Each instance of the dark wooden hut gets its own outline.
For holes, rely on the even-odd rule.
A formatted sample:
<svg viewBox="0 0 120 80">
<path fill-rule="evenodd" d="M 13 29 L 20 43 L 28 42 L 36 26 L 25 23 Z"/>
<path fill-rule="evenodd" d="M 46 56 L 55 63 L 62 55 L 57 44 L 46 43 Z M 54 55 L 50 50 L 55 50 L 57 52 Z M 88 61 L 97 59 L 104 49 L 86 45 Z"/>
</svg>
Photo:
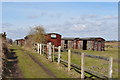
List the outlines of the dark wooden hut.
<svg viewBox="0 0 120 80">
<path fill-rule="evenodd" d="M 61 45 L 62 49 L 73 48 L 75 47 L 73 47 L 74 43 L 74 38 L 62 38 L 61 41 Z"/>
<path fill-rule="evenodd" d="M 79 46 L 80 44 L 80 48 L 83 50 L 89 50 L 100 51 L 104 51 L 105 49 L 104 50 L 105 46 L 105 39 L 104 39 L 100 37 L 92 37 L 88 38 L 80 38 L 78 44 Z"/>
<path fill-rule="evenodd" d="M 21 46 L 23 46 L 25 42 L 25 40 L 23 39 L 17 39 L 16 41 L 15 39 L 15 44 Z"/>
</svg>

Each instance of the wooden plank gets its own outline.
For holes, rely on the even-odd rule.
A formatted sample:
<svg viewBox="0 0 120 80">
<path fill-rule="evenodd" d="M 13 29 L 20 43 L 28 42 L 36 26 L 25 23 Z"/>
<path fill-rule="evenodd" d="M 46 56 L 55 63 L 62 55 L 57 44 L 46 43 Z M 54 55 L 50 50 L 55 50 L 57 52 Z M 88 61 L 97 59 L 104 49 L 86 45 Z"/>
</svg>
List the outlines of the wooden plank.
<svg viewBox="0 0 120 80">
<path fill-rule="evenodd" d="M 60 56 L 61 52 L 61 46 L 59 46 L 58 49 L 58 65 L 60 62 L 60 58 L 61 54 Z"/>
<path fill-rule="evenodd" d="M 68 53 L 68 71 L 70 71 L 70 67 L 71 61 L 71 52 L 69 48 Z"/>
<path fill-rule="evenodd" d="M 87 57 L 93 58 L 100 59 L 104 60 L 109 61 L 109 58 L 106 57 L 93 55 L 89 54 L 85 54 L 86 58 Z M 79 54 L 81 55 L 82 53 L 74 51 L 72 51 L 72 53 Z"/>
<path fill-rule="evenodd" d="M 112 66 L 113 62 L 113 58 L 111 57 L 110 56 L 109 64 L 109 68 L 108 72 L 109 70 L 108 77 L 111 78 L 112 78 L 112 72 L 113 72 L 112 68 L 113 64 Z"/>
<path fill-rule="evenodd" d="M 108 78 L 107 75 L 102 74 L 92 70 L 85 68 L 85 72 L 87 72 L 100 77 L 103 78 Z"/>
<path fill-rule="evenodd" d="M 65 63 L 69 63 L 68 62 L 67 60 L 64 60 L 60 58 L 60 62 L 61 61 Z"/>
<path fill-rule="evenodd" d="M 52 57 L 54 63 L 54 59 L 55 47 L 54 49 L 55 46 L 53 44 L 53 59 Z"/>
<path fill-rule="evenodd" d="M 85 68 L 84 69 L 85 73 L 86 72 L 94 75 L 102 78 L 109 78 L 105 75 L 92 70 Z M 71 63 L 71 66 L 77 68 L 77 69 L 81 69 L 81 66 L 76 64 Z M 66 63 L 67 65 L 68 61 L 66 60 L 60 59 L 60 61 Z"/>
<path fill-rule="evenodd" d="M 42 44 L 39 44 L 40 50 L 40 56 L 42 52 Z"/>
<path fill-rule="evenodd" d="M 51 56 L 52 52 L 51 47 L 51 43 L 50 41 L 48 48 L 48 58 L 51 62 L 52 61 L 52 57 Z"/>
<path fill-rule="evenodd" d="M 39 43 L 37 43 L 38 49 L 38 54 L 39 52 Z"/>
<path fill-rule="evenodd" d="M 43 46 L 43 55 L 45 51 L 45 47 L 44 46 L 46 45 L 41 45 Z"/>
<path fill-rule="evenodd" d="M 81 58 L 81 78 L 84 79 L 84 53 L 82 53 Z"/>
</svg>

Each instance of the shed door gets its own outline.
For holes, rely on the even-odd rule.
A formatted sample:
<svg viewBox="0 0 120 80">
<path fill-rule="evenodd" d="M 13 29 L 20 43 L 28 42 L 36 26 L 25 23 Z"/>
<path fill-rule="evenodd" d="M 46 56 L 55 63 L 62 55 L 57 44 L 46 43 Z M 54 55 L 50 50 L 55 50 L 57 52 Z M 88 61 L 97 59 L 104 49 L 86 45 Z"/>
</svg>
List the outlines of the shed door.
<svg viewBox="0 0 120 80">
<path fill-rule="evenodd" d="M 97 50 L 98 45 L 97 47 L 97 41 L 95 41 L 94 44 L 94 51 L 98 51 Z"/>
<path fill-rule="evenodd" d="M 83 50 L 87 50 L 87 40 L 83 40 Z"/>
<path fill-rule="evenodd" d="M 65 40 L 65 48 L 68 48 L 68 40 Z"/>
<path fill-rule="evenodd" d="M 101 51 L 102 47 L 101 45 L 101 41 L 99 41 L 98 44 L 98 51 Z"/>
</svg>

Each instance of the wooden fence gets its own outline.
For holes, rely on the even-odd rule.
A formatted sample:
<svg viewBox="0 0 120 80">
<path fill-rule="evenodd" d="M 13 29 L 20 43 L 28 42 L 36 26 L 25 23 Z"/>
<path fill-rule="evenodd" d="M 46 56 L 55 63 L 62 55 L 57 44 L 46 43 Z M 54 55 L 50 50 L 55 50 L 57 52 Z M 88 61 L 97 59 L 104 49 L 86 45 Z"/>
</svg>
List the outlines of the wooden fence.
<svg viewBox="0 0 120 80">
<path fill-rule="evenodd" d="M 69 49 L 68 52 L 68 60 L 65 60 L 61 58 L 61 46 L 57 47 L 56 48 L 58 49 L 58 53 L 57 57 L 58 55 L 57 63 L 60 64 L 62 62 L 66 63 L 67 65 L 68 63 L 67 68 L 68 66 L 68 71 L 70 71 L 71 67 L 74 67 L 80 70 L 81 70 L 81 78 L 85 78 L 85 72 L 92 74 L 94 74 L 102 78 L 112 78 L 112 68 L 113 64 L 112 66 L 113 62 L 113 58 L 112 57 L 108 58 L 100 56 L 99 56 L 88 54 L 78 52 L 72 51 Z M 96 71 L 88 69 L 87 67 L 86 69 L 84 62 L 85 64 L 85 57 L 93 58 L 107 61 L 109 62 L 108 71 L 108 75 L 104 75 Z M 56 55 L 53 53 L 55 53 L 55 46 L 53 45 L 51 45 L 51 43 L 46 44 L 48 45 L 44 44 L 38 44 L 38 52 L 41 56 L 42 52 L 45 53 L 43 52 L 47 53 L 47 58 L 52 61 L 54 61 L 54 59 Z M 76 65 L 78 64 L 71 63 L 71 53 L 80 54 L 81 56 L 81 65 Z"/>
</svg>

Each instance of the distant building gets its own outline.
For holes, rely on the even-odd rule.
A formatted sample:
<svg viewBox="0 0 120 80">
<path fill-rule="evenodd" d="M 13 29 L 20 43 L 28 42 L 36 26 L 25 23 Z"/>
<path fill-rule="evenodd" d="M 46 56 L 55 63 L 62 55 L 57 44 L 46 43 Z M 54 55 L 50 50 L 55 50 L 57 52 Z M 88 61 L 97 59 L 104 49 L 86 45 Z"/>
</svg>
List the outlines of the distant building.
<svg viewBox="0 0 120 80">
<path fill-rule="evenodd" d="M 75 49 L 88 50 L 100 51 L 104 51 L 105 49 L 104 50 L 105 46 L 105 39 L 104 39 L 100 37 L 93 37 L 95 38 L 92 37 L 90 38 L 63 38 L 61 39 L 61 43 L 62 49 L 70 48 Z"/>
<path fill-rule="evenodd" d="M 15 39 L 15 44 L 21 46 L 23 46 L 25 44 L 25 40 L 23 39 L 17 39 L 16 41 Z"/>
<path fill-rule="evenodd" d="M 56 33 L 48 33 L 47 36 L 47 42 L 51 42 L 54 46 L 55 44 L 55 47 L 61 46 L 61 35 Z"/>
</svg>

